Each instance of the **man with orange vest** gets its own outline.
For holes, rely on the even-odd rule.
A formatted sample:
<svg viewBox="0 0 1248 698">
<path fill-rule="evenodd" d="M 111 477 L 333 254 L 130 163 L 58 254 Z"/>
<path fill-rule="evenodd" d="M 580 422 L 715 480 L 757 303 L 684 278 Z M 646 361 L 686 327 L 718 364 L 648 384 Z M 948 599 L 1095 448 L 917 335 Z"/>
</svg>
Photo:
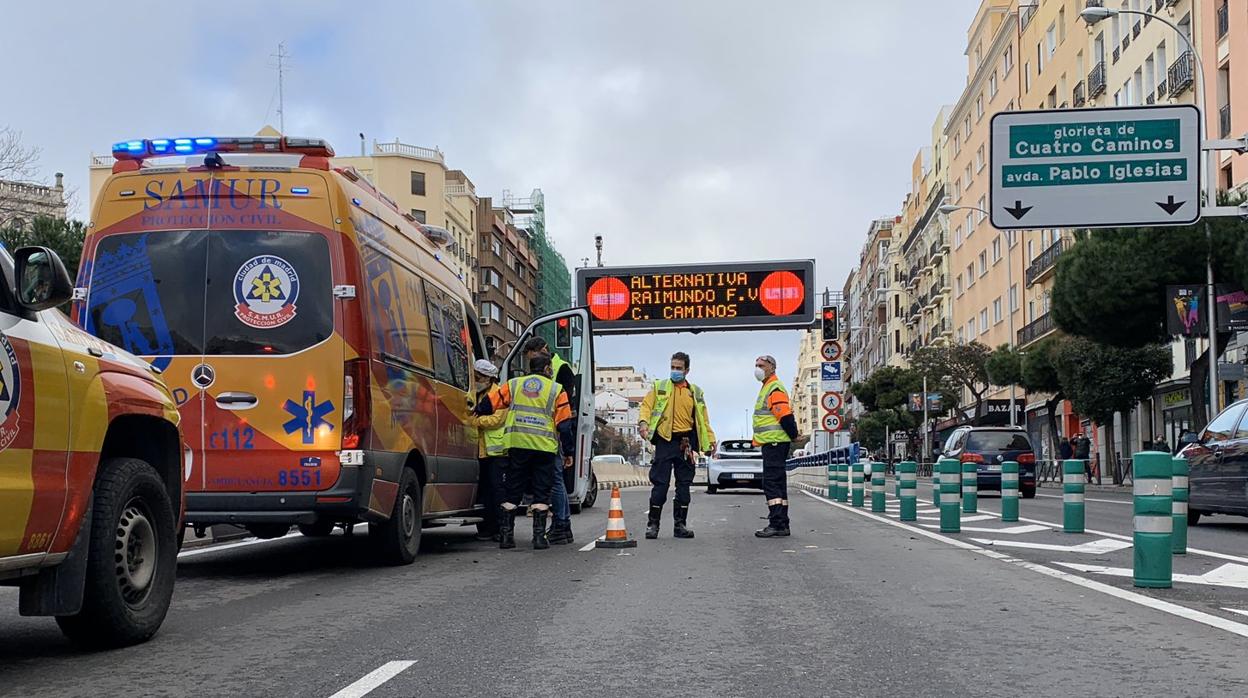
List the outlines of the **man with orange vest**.
<svg viewBox="0 0 1248 698">
<path fill-rule="evenodd" d="M 753 412 L 753 443 L 761 447 L 763 458 L 763 488 L 769 511 L 769 522 L 766 527 L 755 532 L 755 536 L 762 538 L 773 537 L 786 537 L 790 535 L 788 508 L 786 464 L 792 442 L 798 438 L 799 434 L 787 391 L 775 374 L 776 362 L 772 356 L 764 355 L 756 359 L 755 376 L 762 384 Z"/>
</svg>

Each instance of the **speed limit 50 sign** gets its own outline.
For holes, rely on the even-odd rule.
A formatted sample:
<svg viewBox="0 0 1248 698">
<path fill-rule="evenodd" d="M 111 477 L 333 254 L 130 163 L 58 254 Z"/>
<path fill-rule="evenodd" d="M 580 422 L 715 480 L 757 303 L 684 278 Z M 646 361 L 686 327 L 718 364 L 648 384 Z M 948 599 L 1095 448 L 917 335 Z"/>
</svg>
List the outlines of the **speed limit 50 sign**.
<svg viewBox="0 0 1248 698">
<path fill-rule="evenodd" d="M 835 432 L 840 430 L 842 426 L 842 419 L 840 415 L 833 413 L 826 413 L 822 419 L 822 426 L 824 430 L 831 432 Z"/>
</svg>

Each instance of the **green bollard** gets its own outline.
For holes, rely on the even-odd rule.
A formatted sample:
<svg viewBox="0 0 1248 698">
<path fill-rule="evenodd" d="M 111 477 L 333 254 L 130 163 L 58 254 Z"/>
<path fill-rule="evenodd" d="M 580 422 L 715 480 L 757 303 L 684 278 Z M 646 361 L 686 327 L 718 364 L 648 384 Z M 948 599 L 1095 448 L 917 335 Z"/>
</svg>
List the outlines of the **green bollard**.
<svg viewBox="0 0 1248 698">
<path fill-rule="evenodd" d="M 965 513 L 977 513 L 977 501 L 978 483 L 977 464 L 972 462 L 961 463 L 961 477 L 962 511 Z"/>
<path fill-rule="evenodd" d="M 898 499 L 900 499 L 901 495 L 900 462 L 895 469 L 894 476 L 894 483 L 895 487 L 894 496 Z"/>
<path fill-rule="evenodd" d="M 1019 465 L 1014 461 L 1007 461 L 1002 464 L 1001 479 L 1001 522 L 1018 522 L 1019 512 L 1019 492 L 1018 487 Z"/>
<path fill-rule="evenodd" d="M 1172 588 L 1172 537 L 1173 525 L 1172 499 L 1173 459 L 1169 453 L 1157 452 L 1139 452 L 1133 458 L 1134 483 L 1133 488 L 1134 500 L 1133 504 L 1134 522 L 1133 547 L 1133 582 L 1136 587 L 1151 588 Z"/>
<path fill-rule="evenodd" d="M 960 472 L 961 464 L 956 459 L 944 458 L 939 460 L 940 484 L 940 532 L 945 533 L 960 533 L 960 504 L 958 500 L 958 490 L 960 486 Z"/>
<path fill-rule="evenodd" d="M 1189 467 L 1185 458 L 1173 458 L 1172 463 L 1172 554 L 1185 555 L 1187 551 L 1188 533 L 1189 471 Z"/>
<path fill-rule="evenodd" d="M 862 507 L 864 503 L 864 466 L 863 461 L 855 462 L 851 467 L 851 506 L 856 507 Z"/>
<path fill-rule="evenodd" d="M 900 508 L 900 521 L 917 521 L 917 480 L 916 476 L 917 464 L 911 461 L 904 461 L 898 465 L 898 473 Z"/>
<path fill-rule="evenodd" d="M 827 468 L 827 479 L 828 485 L 827 494 L 827 498 L 831 500 L 835 500 L 835 490 L 836 470 L 831 458 L 829 458 L 829 462 Z"/>
<path fill-rule="evenodd" d="M 933 463 L 932 474 L 932 496 L 933 506 L 939 507 L 940 503 L 940 488 L 939 484 L 940 480 L 939 473 L 939 463 Z"/>
<path fill-rule="evenodd" d="M 877 462 L 873 464 L 872 468 L 871 491 L 871 511 L 874 513 L 884 513 L 886 510 L 885 502 L 886 496 L 886 467 L 884 463 Z"/>
<path fill-rule="evenodd" d="M 849 464 L 845 463 L 838 464 L 838 494 L 837 501 L 844 503 L 849 502 Z"/>
<path fill-rule="evenodd" d="M 1071 459 L 1063 462 L 1063 530 L 1067 533 L 1083 533 L 1085 529 L 1085 471 L 1083 461 Z"/>
</svg>

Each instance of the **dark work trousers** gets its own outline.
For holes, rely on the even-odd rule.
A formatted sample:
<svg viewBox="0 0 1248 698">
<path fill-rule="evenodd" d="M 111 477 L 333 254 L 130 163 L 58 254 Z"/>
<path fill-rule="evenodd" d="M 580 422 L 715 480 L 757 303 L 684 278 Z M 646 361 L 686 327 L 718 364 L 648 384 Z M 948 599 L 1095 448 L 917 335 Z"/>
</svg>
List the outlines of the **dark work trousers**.
<svg viewBox="0 0 1248 698">
<path fill-rule="evenodd" d="M 504 456 L 488 456 L 479 459 L 479 490 L 478 499 L 484 508 L 483 515 L 486 531 L 491 532 L 496 530 L 497 524 L 498 510 L 505 497 L 504 482 L 504 474 L 508 459 Z"/>
<path fill-rule="evenodd" d="M 654 440 L 655 450 L 655 457 L 650 470 L 649 478 L 653 485 L 650 498 L 650 505 L 662 507 L 666 502 L 669 486 L 674 471 L 676 481 L 674 503 L 686 506 L 690 503 L 690 489 L 695 473 L 695 465 L 686 459 L 682 453 L 680 445 L 682 437 L 693 439 L 693 432 L 673 433 L 671 441 L 656 436 Z"/>
<path fill-rule="evenodd" d="M 554 478 L 555 453 L 519 448 L 512 448 L 509 453 L 509 462 L 505 476 L 505 502 L 519 505 L 525 493 L 532 493 L 532 503 L 549 505 Z"/>
<path fill-rule="evenodd" d="M 763 459 L 763 489 L 765 497 L 770 507 L 772 500 L 779 499 L 787 500 L 787 475 L 785 467 L 791 445 L 790 441 L 776 444 L 764 444 L 761 448 Z M 787 520 L 780 523 L 787 524 Z"/>
</svg>

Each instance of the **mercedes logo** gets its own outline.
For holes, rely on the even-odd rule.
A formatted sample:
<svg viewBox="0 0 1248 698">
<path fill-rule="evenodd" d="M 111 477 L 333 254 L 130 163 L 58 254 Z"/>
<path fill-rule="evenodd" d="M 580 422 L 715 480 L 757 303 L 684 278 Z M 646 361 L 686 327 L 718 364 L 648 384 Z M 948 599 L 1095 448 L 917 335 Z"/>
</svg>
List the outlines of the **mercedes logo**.
<svg viewBox="0 0 1248 698">
<path fill-rule="evenodd" d="M 213 368 L 207 364 L 201 363 L 193 369 L 191 378 L 193 383 L 201 389 L 205 389 L 211 386 L 215 380 L 215 372 Z"/>
</svg>

